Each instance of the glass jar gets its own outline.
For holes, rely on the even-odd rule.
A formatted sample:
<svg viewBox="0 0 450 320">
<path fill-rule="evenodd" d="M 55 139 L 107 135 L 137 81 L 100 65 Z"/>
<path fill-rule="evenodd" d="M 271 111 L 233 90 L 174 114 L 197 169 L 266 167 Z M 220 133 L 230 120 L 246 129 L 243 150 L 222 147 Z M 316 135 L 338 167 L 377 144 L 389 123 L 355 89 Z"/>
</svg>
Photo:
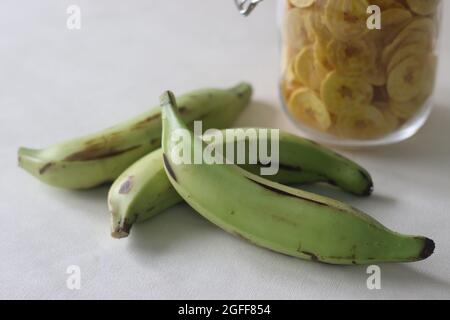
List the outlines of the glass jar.
<svg viewBox="0 0 450 320">
<path fill-rule="evenodd" d="M 281 23 L 282 33 L 282 74 L 280 86 L 282 101 L 290 117 L 305 134 L 321 142 L 337 145 L 356 146 L 379 145 L 397 142 L 410 137 L 424 124 L 432 108 L 432 97 L 436 75 L 437 56 L 436 52 L 438 39 L 442 1 L 438 0 L 279 0 L 282 14 Z"/>
</svg>

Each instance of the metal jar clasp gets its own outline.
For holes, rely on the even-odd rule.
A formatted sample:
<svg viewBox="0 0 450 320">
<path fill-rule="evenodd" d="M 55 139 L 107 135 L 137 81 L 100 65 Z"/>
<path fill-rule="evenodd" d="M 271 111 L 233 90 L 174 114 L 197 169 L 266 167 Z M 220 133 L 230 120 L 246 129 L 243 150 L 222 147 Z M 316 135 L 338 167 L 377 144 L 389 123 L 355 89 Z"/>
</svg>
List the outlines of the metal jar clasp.
<svg viewBox="0 0 450 320">
<path fill-rule="evenodd" d="M 235 3 L 239 10 L 241 15 L 246 16 L 248 16 L 260 2 L 264 1 L 262 0 L 235 0 Z"/>
</svg>

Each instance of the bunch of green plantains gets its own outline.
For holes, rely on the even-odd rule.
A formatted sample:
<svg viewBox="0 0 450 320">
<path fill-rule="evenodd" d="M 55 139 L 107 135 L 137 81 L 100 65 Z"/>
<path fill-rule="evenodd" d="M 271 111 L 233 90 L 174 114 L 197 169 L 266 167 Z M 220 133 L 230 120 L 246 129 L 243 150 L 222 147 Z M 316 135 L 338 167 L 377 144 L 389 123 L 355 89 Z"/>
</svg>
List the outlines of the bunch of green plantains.
<svg viewBox="0 0 450 320">
<path fill-rule="evenodd" d="M 114 181 L 108 194 L 108 204 L 112 217 L 111 221 L 112 237 L 127 238 L 134 223 L 143 222 L 184 200 L 201 215 L 224 230 L 257 245 L 285 254 L 309 260 L 333 264 L 368 264 L 384 262 L 411 262 L 425 259 L 433 253 L 435 246 L 433 241 L 425 237 L 404 235 L 391 231 L 366 214 L 344 203 L 286 186 L 320 182 L 328 183 L 354 195 L 369 196 L 373 189 L 372 179 L 367 171 L 357 164 L 316 143 L 283 132 L 279 133 L 279 169 L 277 174 L 263 177 L 258 175 L 265 164 L 195 164 L 179 163 L 171 151 L 177 143 L 170 137 L 178 129 L 188 133 L 188 138 L 181 141 L 187 151 L 204 142 L 191 131 L 194 120 L 201 120 L 205 128 L 228 128 L 251 101 L 252 89 L 249 84 L 243 83 L 227 90 L 206 89 L 193 92 L 175 99 L 172 93 L 166 92 L 161 98 L 161 108 L 154 108 L 147 113 L 98 133 L 61 143 L 42 150 L 19 148 L 19 165 L 40 180 L 53 186 L 71 189 L 88 189 Z M 245 136 L 244 143 L 257 142 L 258 137 Z"/>
</svg>

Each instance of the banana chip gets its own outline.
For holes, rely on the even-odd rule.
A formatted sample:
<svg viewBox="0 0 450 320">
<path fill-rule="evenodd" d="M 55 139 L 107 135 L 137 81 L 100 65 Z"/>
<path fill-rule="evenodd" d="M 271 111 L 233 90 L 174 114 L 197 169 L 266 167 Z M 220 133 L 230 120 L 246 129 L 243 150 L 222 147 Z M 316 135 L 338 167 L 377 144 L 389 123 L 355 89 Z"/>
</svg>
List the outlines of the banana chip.
<svg viewBox="0 0 450 320">
<path fill-rule="evenodd" d="M 326 0 L 316 0 L 309 16 L 310 20 L 310 25 L 315 35 L 315 39 L 319 41 L 326 42 L 330 41 L 332 39 L 332 35 L 328 28 L 326 24 L 326 16 L 325 12 Z"/>
<path fill-rule="evenodd" d="M 345 112 L 338 116 L 336 125 L 339 133 L 342 137 L 356 139 L 369 139 L 378 137 L 387 132 L 387 127 L 383 113 L 373 106 L 368 105 L 366 106 L 359 106 L 358 108 L 354 108 L 351 112 Z"/>
<path fill-rule="evenodd" d="M 419 111 L 425 101 L 422 99 L 418 99 L 419 98 L 406 102 L 399 102 L 392 100 L 390 103 L 390 110 L 392 114 L 399 118 L 403 120 L 406 120 L 410 118 Z"/>
<path fill-rule="evenodd" d="M 328 2 L 325 9 L 326 19 L 326 23 L 331 33 L 338 39 L 344 41 L 351 41 L 360 38 L 368 32 L 367 23 L 367 9 L 369 6 L 368 0 L 333 0 Z"/>
<path fill-rule="evenodd" d="M 304 46 L 310 44 L 314 41 L 314 33 L 310 24 L 309 16 L 310 12 L 306 10 L 299 8 L 295 8 L 288 11 L 285 21 L 285 40 L 292 48 L 300 49 Z"/>
<path fill-rule="evenodd" d="M 438 60 L 436 55 L 432 54 L 428 54 L 424 69 L 424 86 L 422 92 L 420 93 L 424 98 L 428 98 L 433 92 L 435 87 L 435 83 L 437 74 L 437 68 Z"/>
<path fill-rule="evenodd" d="M 294 70 L 295 74 L 300 81 L 309 87 L 314 90 L 318 90 L 320 87 L 322 81 L 325 77 L 328 72 L 325 66 L 315 57 L 315 53 L 312 46 L 308 46 L 303 49 L 298 55 L 295 60 L 294 66 Z"/>
<path fill-rule="evenodd" d="M 407 3 L 410 9 L 417 14 L 422 15 L 429 15 L 433 14 L 436 10 L 440 2 L 440 0 L 406 0 Z"/>
<path fill-rule="evenodd" d="M 423 55 L 427 54 L 428 50 L 425 50 L 427 49 L 423 47 L 423 45 L 416 43 L 412 43 L 400 48 L 395 52 L 390 60 L 388 65 L 387 68 L 387 72 L 390 73 L 393 69 L 395 67 L 401 62 L 405 60 L 407 58 L 416 55 Z"/>
<path fill-rule="evenodd" d="M 396 35 L 413 19 L 413 14 L 409 11 L 405 9 L 399 8 L 391 8 L 381 12 L 381 30 L 377 30 L 371 31 L 378 36 L 377 39 L 382 40 L 384 44 L 388 44 L 392 42 Z"/>
<path fill-rule="evenodd" d="M 387 11 L 385 10 L 396 8 L 405 8 L 405 7 L 401 1 L 395 0 L 372 0 L 370 1 L 371 5 L 377 5 L 383 11 Z"/>
<path fill-rule="evenodd" d="M 327 53 L 328 59 L 331 63 L 332 67 L 336 69 L 341 74 L 353 76 L 359 76 L 365 73 L 375 64 L 376 56 L 375 47 L 369 43 L 362 40 L 358 40 L 353 42 L 345 42 L 334 39 L 327 45 Z"/>
<path fill-rule="evenodd" d="M 408 80 L 411 80 L 415 87 L 415 93 L 412 98 L 408 99 L 404 96 L 401 97 L 405 99 L 396 99 L 389 94 L 392 98 L 390 102 L 392 112 L 400 118 L 407 119 L 413 116 L 433 93 L 436 75 L 437 59 L 434 55 L 430 54 L 426 55 L 417 55 L 407 59 L 403 63 L 403 67 L 401 62 L 398 67 L 399 69 L 405 70 L 406 66 L 410 66 L 415 63 L 420 63 L 421 67 L 414 70 L 418 73 L 407 76 Z M 417 79 L 413 78 L 415 77 L 420 77 Z"/>
<path fill-rule="evenodd" d="M 290 2 L 294 7 L 303 8 L 309 7 L 314 4 L 315 0 L 289 0 Z"/>
<path fill-rule="evenodd" d="M 283 95 L 287 101 L 290 97 L 293 92 L 299 88 L 304 86 L 297 78 L 294 71 L 294 64 L 292 61 L 291 64 L 285 69 L 284 74 L 282 85 Z"/>
<path fill-rule="evenodd" d="M 330 115 L 326 107 L 315 92 L 309 89 L 305 88 L 301 88 L 294 92 L 289 100 L 288 105 L 289 110 L 294 117 L 300 121 L 312 127 L 320 130 L 325 131 L 331 126 L 331 120 Z"/>
<path fill-rule="evenodd" d="M 431 41 L 429 36 L 426 32 L 420 31 L 415 31 L 410 34 L 411 35 L 401 43 L 396 46 L 392 45 L 387 47 L 383 52 L 382 59 L 384 65 L 388 66 L 395 53 L 405 47 L 414 44 L 421 47 L 425 52 L 431 52 Z"/>
<path fill-rule="evenodd" d="M 400 122 L 398 117 L 390 110 L 386 110 L 388 109 L 382 111 L 383 116 L 385 121 L 384 132 L 383 131 L 383 130 L 379 133 L 384 133 L 386 134 L 395 131 L 395 129 L 399 127 L 400 126 Z"/>
<path fill-rule="evenodd" d="M 412 42 L 417 41 L 417 38 L 422 36 L 424 37 L 419 39 L 419 42 L 423 43 L 425 47 L 429 47 L 434 39 L 436 31 L 435 25 L 432 19 L 428 18 L 418 18 L 413 20 L 405 26 L 390 44 L 384 49 L 383 56 L 392 54 L 392 52 L 396 50 L 403 44 Z"/>
<path fill-rule="evenodd" d="M 388 102 L 377 102 L 379 103 L 374 103 L 374 107 L 376 107 L 383 115 L 385 124 L 383 133 L 388 133 L 394 131 L 400 124 L 400 122 L 398 116 L 393 113 Z"/>
<path fill-rule="evenodd" d="M 360 108 L 362 106 L 368 105 L 372 101 L 373 95 L 373 87 L 366 81 L 362 78 L 358 77 L 351 77 L 342 75 L 335 71 L 332 71 L 321 84 L 321 97 L 330 112 L 338 115 L 344 112 L 351 112 L 351 110 Z"/>
<path fill-rule="evenodd" d="M 315 57 L 326 69 L 330 70 L 334 69 L 330 61 L 330 58 L 327 52 L 327 48 L 329 43 L 328 39 L 319 38 L 315 41 L 313 49 L 314 51 Z"/>
<path fill-rule="evenodd" d="M 388 77 L 387 88 L 389 95 L 392 99 L 398 102 L 404 102 L 411 101 L 422 93 L 426 85 L 426 72 L 424 64 L 426 57 L 422 55 L 414 55 L 404 60 L 394 67 L 393 68 Z"/>
</svg>

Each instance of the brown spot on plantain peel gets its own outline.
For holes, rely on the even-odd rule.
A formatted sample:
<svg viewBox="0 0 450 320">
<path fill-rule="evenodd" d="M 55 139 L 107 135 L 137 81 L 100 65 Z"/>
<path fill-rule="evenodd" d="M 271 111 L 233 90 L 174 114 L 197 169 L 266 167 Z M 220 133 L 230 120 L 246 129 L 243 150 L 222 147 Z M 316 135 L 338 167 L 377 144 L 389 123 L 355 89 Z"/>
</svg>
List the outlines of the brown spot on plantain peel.
<svg viewBox="0 0 450 320">
<path fill-rule="evenodd" d="M 98 160 L 112 157 L 117 156 L 136 149 L 141 147 L 141 145 L 136 145 L 138 146 L 134 146 L 120 150 L 106 150 L 108 151 L 103 150 L 103 147 L 100 148 L 95 146 L 87 148 L 81 151 L 72 154 L 65 158 L 66 161 L 85 161 Z"/>
<path fill-rule="evenodd" d="M 50 163 L 52 162 L 45 164 L 44 166 L 40 168 L 39 173 L 41 175 L 45 174 L 50 168 L 54 166 L 54 163 Z"/>
<path fill-rule="evenodd" d="M 133 186 L 133 176 L 129 176 L 125 182 L 121 185 L 119 190 L 119 194 L 123 194 L 125 195 L 129 193 L 132 190 Z"/>
<path fill-rule="evenodd" d="M 143 129 L 144 128 L 154 121 L 160 121 L 161 117 L 161 114 L 156 114 L 151 116 L 150 116 L 143 120 L 135 124 L 132 128 L 132 129 L 137 130 Z"/>
<path fill-rule="evenodd" d="M 310 257 L 311 261 L 319 262 L 317 261 L 319 261 L 318 257 L 314 254 L 310 252 L 305 251 L 301 251 L 301 253 Z"/>
</svg>

